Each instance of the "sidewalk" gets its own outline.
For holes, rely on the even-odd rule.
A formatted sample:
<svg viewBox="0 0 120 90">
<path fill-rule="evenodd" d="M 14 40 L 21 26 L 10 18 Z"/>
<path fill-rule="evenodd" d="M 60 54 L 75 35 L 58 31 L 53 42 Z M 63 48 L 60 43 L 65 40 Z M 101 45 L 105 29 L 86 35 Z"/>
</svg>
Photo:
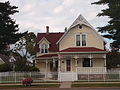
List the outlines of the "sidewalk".
<svg viewBox="0 0 120 90">
<path fill-rule="evenodd" d="M 72 82 L 63 82 L 61 83 L 59 88 L 71 88 Z"/>
</svg>

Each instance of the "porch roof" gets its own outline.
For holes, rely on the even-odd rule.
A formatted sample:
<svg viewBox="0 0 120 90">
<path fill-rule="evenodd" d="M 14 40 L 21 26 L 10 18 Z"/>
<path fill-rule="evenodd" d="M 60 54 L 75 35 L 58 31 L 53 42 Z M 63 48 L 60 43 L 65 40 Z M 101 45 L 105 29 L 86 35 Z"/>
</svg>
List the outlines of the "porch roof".
<svg viewBox="0 0 120 90">
<path fill-rule="evenodd" d="M 107 50 L 100 49 L 93 47 L 70 47 L 72 48 L 68 48 L 60 51 L 61 52 L 105 52 Z"/>
<path fill-rule="evenodd" d="M 37 57 L 37 58 L 41 58 L 48 57 L 46 58 L 51 57 L 55 57 L 59 55 L 57 54 L 45 54 Z"/>
</svg>

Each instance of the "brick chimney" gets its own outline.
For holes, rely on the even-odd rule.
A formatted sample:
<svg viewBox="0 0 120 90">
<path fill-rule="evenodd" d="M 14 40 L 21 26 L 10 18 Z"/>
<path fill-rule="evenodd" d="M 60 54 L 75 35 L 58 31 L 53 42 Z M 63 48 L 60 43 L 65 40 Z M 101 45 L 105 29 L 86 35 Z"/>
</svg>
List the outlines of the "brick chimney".
<svg viewBox="0 0 120 90">
<path fill-rule="evenodd" d="M 67 32 L 67 27 L 65 27 L 64 32 Z"/>
<path fill-rule="evenodd" d="M 49 34 L 49 26 L 46 26 L 46 34 Z"/>
</svg>

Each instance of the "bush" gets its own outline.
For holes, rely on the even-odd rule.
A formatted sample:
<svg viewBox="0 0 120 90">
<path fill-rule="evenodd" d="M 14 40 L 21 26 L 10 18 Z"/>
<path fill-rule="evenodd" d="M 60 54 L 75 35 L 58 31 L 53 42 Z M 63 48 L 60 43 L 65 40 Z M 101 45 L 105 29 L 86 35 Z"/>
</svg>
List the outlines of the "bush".
<svg viewBox="0 0 120 90">
<path fill-rule="evenodd" d="M 0 67 L 0 72 L 3 72 L 12 71 L 11 65 L 9 64 L 4 63 L 6 64 L 1 64 Z"/>
<path fill-rule="evenodd" d="M 26 78 L 22 80 L 22 84 L 26 86 L 31 86 L 32 82 L 33 82 L 32 78 Z"/>
</svg>

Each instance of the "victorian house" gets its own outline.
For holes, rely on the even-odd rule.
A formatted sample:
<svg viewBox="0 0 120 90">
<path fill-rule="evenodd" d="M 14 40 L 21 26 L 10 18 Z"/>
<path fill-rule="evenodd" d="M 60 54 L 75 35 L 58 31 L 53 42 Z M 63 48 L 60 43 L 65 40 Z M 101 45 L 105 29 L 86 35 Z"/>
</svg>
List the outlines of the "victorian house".
<svg viewBox="0 0 120 90">
<path fill-rule="evenodd" d="M 36 43 L 36 65 L 40 70 L 40 72 L 58 72 L 59 75 L 58 80 L 63 81 L 69 81 L 67 80 L 73 81 L 78 79 L 79 78 L 77 74 L 80 73 L 84 74 L 89 72 L 90 73 L 96 74 L 101 73 L 105 73 L 106 71 L 106 57 L 105 42 L 102 36 L 97 33 L 96 31 L 81 14 L 78 17 L 67 30 L 67 28 L 65 28 L 65 32 L 60 32 L 56 33 L 52 32 L 49 31 L 49 26 L 46 27 L 46 33 L 38 33 Z"/>
</svg>

